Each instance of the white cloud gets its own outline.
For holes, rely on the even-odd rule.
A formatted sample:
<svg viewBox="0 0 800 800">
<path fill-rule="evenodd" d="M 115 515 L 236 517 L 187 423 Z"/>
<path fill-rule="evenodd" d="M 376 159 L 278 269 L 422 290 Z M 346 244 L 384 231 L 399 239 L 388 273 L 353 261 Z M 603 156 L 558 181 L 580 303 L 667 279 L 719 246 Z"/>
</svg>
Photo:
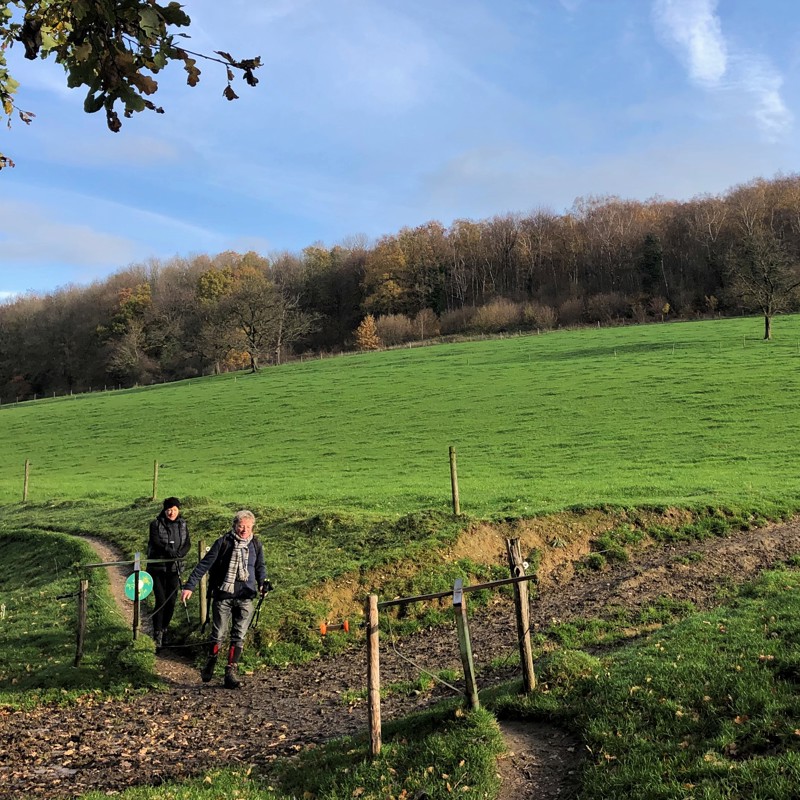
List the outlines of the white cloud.
<svg viewBox="0 0 800 800">
<path fill-rule="evenodd" d="M 674 46 L 688 67 L 690 79 L 702 86 L 709 87 L 717 86 L 725 74 L 727 66 L 727 45 L 722 33 L 720 20 L 715 14 L 717 0 L 656 0 L 653 7 L 653 14 L 658 32 Z"/>
<path fill-rule="evenodd" d="M 33 204 L 2 202 L 0 206 L 0 238 L 5 261 L 32 264 L 51 262 L 81 265 L 107 265 L 111 263 L 124 263 L 133 257 L 134 249 L 130 240 L 98 231 L 87 225 L 60 221 Z"/>
<path fill-rule="evenodd" d="M 721 21 L 716 12 L 718 0 L 654 0 L 653 17 L 657 31 L 686 64 L 691 81 L 703 88 L 747 99 L 746 113 L 754 119 L 763 136 L 769 141 L 776 141 L 792 127 L 793 117 L 781 95 L 783 78 L 766 57 L 737 46 L 723 36 Z"/>
<path fill-rule="evenodd" d="M 760 128 L 770 140 L 776 139 L 789 130 L 793 122 L 793 116 L 787 107 L 781 95 L 783 78 L 771 64 L 764 58 L 756 56 L 743 56 L 737 59 L 734 71 L 734 86 L 738 86 L 744 92 L 752 96 L 754 103 L 750 113 L 756 120 Z"/>
</svg>

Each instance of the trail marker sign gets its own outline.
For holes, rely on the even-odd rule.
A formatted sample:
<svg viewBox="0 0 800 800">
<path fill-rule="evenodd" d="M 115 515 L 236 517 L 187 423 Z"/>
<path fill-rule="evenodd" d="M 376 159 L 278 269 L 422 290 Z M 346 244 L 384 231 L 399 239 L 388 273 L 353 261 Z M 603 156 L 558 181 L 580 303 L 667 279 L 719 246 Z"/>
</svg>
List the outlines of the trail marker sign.
<svg viewBox="0 0 800 800">
<path fill-rule="evenodd" d="M 139 601 L 149 596 L 153 589 L 153 580 L 151 575 L 143 570 L 138 571 L 139 579 L 139 588 L 138 595 Z M 135 579 L 136 573 L 132 573 L 127 579 L 125 585 L 125 595 L 130 601 L 135 601 L 136 597 L 136 590 Z"/>
</svg>

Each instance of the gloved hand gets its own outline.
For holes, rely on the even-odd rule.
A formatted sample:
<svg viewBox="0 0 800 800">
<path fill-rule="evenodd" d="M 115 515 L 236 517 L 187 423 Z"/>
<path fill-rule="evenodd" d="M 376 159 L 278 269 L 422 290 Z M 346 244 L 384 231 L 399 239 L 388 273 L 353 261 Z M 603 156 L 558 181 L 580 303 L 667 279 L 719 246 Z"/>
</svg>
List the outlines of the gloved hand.
<svg viewBox="0 0 800 800">
<path fill-rule="evenodd" d="M 273 590 L 274 588 L 270 580 L 265 580 L 261 588 L 261 594 L 264 595 Z"/>
</svg>

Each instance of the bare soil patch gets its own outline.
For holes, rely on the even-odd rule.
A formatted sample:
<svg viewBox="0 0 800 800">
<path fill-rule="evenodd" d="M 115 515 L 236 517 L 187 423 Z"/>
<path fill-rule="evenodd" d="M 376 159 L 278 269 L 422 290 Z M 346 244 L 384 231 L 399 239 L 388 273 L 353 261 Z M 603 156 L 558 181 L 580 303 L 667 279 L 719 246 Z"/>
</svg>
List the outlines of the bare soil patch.
<svg viewBox="0 0 800 800">
<path fill-rule="evenodd" d="M 576 738 L 563 730 L 548 724 L 536 722 L 501 721 L 500 726 L 508 751 L 498 760 L 498 771 L 503 785 L 498 800 L 562 800 L 570 795 L 576 786 L 580 757 L 580 744 Z"/>
<path fill-rule="evenodd" d="M 46 707 L 27 712 L 0 709 L 0 798 L 73 797 L 93 788 L 111 792 L 135 784 L 153 784 L 197 774 L 217 765 L 245 762 L 266 768 L 277 755 L 290 755 L 335 736 L 364 733 L 368 729 L 364 703 L 343 701 L 345 692 L 365 689 L 366 677 L 364 649 L 356 649 L 294 669 L 276 669 L 246 677 L 242 691 L 224 691 L 219 680 L 203 685 L 189 665 L 167 666 L 169 651 L 159 658 L 159 670 L 168 682 L 166 691 L 122 701 L 108 702 L 88 699 L 78 707 L 63 709 Z M 640 548 L 629 562 L 601 572 L 573 572 L 568 560 L 577 553 L 569 548 L 551 547 L 552 552 L 564 551 L 564 562 L 548 564 L 531 611 L 534 624 L 542 627 L 554 620 L 601 615 L 608 605 L 639 609 L 662 596 L 691 601 L 703 609 L 715 604 L 721 592 L 800 552 L 800 521 L 795 521 L 699 542 Z M 504 782 L 503 799 L 569 797 L 583 746 L 558 729 L 529 725 L 507 727 L 508 755 L 498 763 Z M 432 629 L 396 642 L 384 636 L 380 667 L 384 683 L 410 679 L 420 665 L 432 671 L 460 667 L 458 649 L 453 629 Z M 508 670 L 489 671 L 484 665 L 504 652 L 512 653 L 516 646 L 512 608 L 500 602 L 474 616 L 470 631 L 482 688 L 509 677 Z M 382 704 L 384 721 L 407 714 L 452 693 L 441 685 L 429 693 L 408 697 L 392 696 Z"/>
</svg>

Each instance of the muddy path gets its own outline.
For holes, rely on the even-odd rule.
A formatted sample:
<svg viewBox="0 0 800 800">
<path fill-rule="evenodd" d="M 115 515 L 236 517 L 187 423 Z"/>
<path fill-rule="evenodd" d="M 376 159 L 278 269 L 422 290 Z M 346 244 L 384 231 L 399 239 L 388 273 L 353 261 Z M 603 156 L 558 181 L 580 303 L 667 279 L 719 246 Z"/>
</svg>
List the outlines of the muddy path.
<svg viewBox="0 0 800 800">
<path fill-rule="evenodd" d="M 93 788 L 111 792 L 135 784 L 155 784 L 200 773 L 215 765 L 249 763 L 265 766 L 278 755 L 290 755 L 335 736 L 367 732 L 367 709 L 362 701 L 345 702 L 344 694 L 364 689 L 366 682 L 365 654 L 362 647 L 303 666 L 246 676 L 242 691 L 224 690 L 219 679 L 202 685 L 195 670 L 175 656 L 157 659 L 167 690 L 126 701 L 89 701 L 70 709 L 40 708 L 30 712 L 0 710 L 0 799 L 30 797 L 73 797 Z M 533 625 L 542 626 L 558 620 L 600 615 L 608 605 L 636 610 L 662 596 L 691 601 L 701 609 L 713 605 L 721 590 L 738 584 L 800 552 L 800 520 L 689 544 L 642 547 L 628 563 L 600 572 L 573 572 L 567 564 L 556 566 L 541 579 L 540 592 L 531 609 Z M 556 729 L 516 725 L 505 729 L 510 753 L 498 764 L 504 783 L 502 799 L 567 797 L 580 756 L 580 744 Z M 419 667 L 432 671 L 461 667 L 454 629 L 435 629 L 396 642 L 385 636 L 381 644 L 381 678 L 384 683 L 415 678 Z M 480 666 L 516 648 L 513 610 L 507 603 L 499 603 L 474 616 L 470 626 L 480 689 L 509 677 L 509 670 L 493 673 Z M 453 692 L 442 685 L 424 695 L 384 700 L 382 711 L 384 721 L 407 714 Z"/>
</svg>

